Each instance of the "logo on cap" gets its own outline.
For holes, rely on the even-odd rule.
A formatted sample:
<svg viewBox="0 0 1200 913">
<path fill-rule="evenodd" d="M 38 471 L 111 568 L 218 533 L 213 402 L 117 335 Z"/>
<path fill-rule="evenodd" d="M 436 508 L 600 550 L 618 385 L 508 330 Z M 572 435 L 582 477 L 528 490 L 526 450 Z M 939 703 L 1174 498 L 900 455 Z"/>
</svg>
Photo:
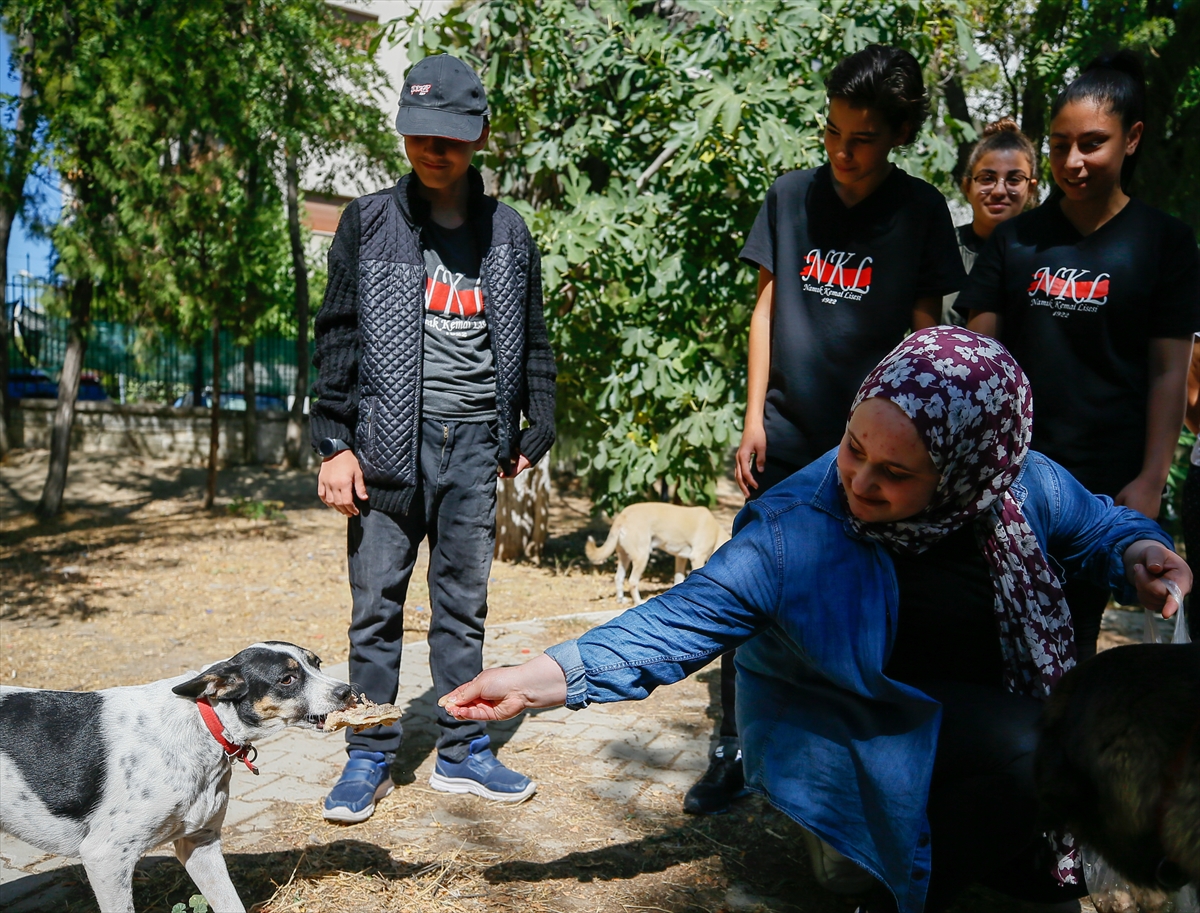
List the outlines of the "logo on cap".
<svg viewBox="0 0 1200 913">
<path fill-rule="evenodd" d="M 410 88 L 410 94 L 417 95 L 423 96 L 428 94 L 432 87 L 432 84 L 425 84 L 421 85 L 412 85 Z"/>
</svg>

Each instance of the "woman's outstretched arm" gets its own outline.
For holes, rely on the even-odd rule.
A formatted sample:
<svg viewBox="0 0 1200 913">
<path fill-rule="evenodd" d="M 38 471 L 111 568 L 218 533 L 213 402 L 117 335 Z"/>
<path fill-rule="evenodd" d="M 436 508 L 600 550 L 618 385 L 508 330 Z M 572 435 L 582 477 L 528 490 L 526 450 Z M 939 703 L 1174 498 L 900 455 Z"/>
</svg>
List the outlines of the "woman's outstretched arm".
<svg viewBox="0 0 1200 913">
<path fill-rule="evenodd" d="M 1133 509 L 1114 505 L 1111 498 L 1090 493 L 1063 468 L 1041 454 L 1031 453 L 1026 483 L 1031 494 L 1024 509 L 1042 514 L 1043 528 L 1047 530 L 1049 551 L 1061 565 L 1068 578 L 1080 578 L 1111 589 L 1124 604 L 1139 603 L 1168 617 L 1178 608 L 1165 581 L 1170 580 L 1185 595 L 1191 590 L 1192 576 L 1187 564 L 1174 552 L 1172 538 L 1156 523 Z"/>
<path fill-rule="evenodd" d="M 657 687 L 676 682 L 758 634 L 772 623 L 780 600 L 782 563 L 776 519 L 770 519 L 756 501 L 744 509 L 735 526 L 735 535 L 703 567 L 666 592 L 571 641 L 548 648 L 547 653 L 521 666 L 488 670 L 443 697 L 438 703 L 457 718 L 484 720 L 508 719 L 524 710 L 565 704 L 575 710 L 591 703 L 643 699 Z"/>
</svg>

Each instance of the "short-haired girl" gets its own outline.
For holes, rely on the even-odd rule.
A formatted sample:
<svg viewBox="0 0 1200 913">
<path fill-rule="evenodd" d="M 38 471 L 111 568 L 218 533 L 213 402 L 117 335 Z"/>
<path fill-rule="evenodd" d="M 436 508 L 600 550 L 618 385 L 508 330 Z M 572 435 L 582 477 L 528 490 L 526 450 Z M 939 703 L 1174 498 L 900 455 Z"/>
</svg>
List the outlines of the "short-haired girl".
<svg viewBox="0 0 1200 913">
<path fill-rule="evenodd" d="M 1016 216 L 1037 203 L 1036 153 L 1032 143 L 1012 118 L 1005 117 L 986 126 L 979 141 L 972 148 L 961 183 L 961 190 L 972 211 L 972 220 L 957 227 L 959 252 L 968 275 L 980 251 L 998 225 Z M 963 325 L 966 319 L 953 308 L 958 296 L 956 292 L 944 297 L 942 324 Z"/>
<path fill-rule="evenodd" d="M 1127 194 L 1144 131 L 1145 87 L 1140 61 L 1129 51 L 1097 58 L 1054 100 L 1049 140 L 1049 162 L 1058 190 L 1045 204 L 998 227 L 977 261 L 955 307 L 970 314 L 969 328 L 999 336 L 1029 375 L 1039 416 L 1033 446 L 1063 465 L 1090 490 L 1155 519 L 1160 511 L 1161 497 L 1184 416 L 1185 388 L 1193 332 L 1200 329 L 1200 258 L 1194 233 L 1187 225 Z M 1082 658 L 1094 653 L 1107 591 L 1078 582 L 1067 589 Z"/>
<path fill-rule="evenodd" d="M 745 498 L 754 498 L 836 446 L 843 432 L 845 412 L 864 376 L 910 329 L 932 326 L 940 321 L 942 296 L 961 287 L 964 277 L 952 223 L 943 195 L 933 187 L 890 163 L 891 150 L 913 143 L 926 116 L 928 100 L 919 63 L 906 50 L 872 45 L 839 61 L 826 80 L 828 103 L 823 136 L 829 161 L 819 168 L 793 171 L 778 178 L 771 187 L 739 256 L 759 271 L 758 296 L 750 327 L 747 403 L 743 435 L 736 457 L 736 478 Z M 695 813 L 721 812 L 744 789 L 734 710 L 734 669 L 732 655 L 722 659 L 722 723 L 711 766 L 685 798 L 685 810 Z"/>
</svg>

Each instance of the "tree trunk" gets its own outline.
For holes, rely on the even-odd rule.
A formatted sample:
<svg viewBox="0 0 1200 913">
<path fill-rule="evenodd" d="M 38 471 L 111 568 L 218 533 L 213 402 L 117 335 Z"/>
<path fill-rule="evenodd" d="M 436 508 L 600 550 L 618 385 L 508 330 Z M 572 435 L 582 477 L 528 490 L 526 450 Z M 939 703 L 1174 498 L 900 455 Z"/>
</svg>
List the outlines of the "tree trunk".
<svg viewBox="0 0 1200 913">
<path fill-rule="evenodd" d="M 7 278 L 7 252 L 12 222 L 12 213 L 5 209 L 0 212 L 0 460 L 4 459 L 14 442 L 10 441 L 11 406 L 7 393 L 7 387 L 9 372 L 9 340 L 11 331 L 8 319 Z"/>
<path fill-rule="evenodd" d="M 196 342 L 193 352 L 194 358 L 194 367 L 192 377 L 192 407 L 202 407 L 204 386 L 203 380 L 204 374 L 204 344 L 202 339 Z"/>
<path fill-rule="evenodd" d="M 1022 95 L 1021 129 L 1033 144 L 1034 148 L 1040 152 L 1046 128 L 1045 120 L 1046 114 L 1045 87 L 1042 80 L 1031 73 Z"/>
<path fill-rule="evenodd" d="M 9 334 L 7 288 L 7 254 L 12 224 L 23 207 L 25 182 L 28 176 L 37 118 L 28 111 L 35 102 L 33 84 L 25 72 L 32 66 L 34 46 L 32 32 L 25 30 L 18 36 L 19 62 L 16 68 L 21 78 L 9 162 L 9 171 L 4 175 L 5 187 L 0 196 L 0 459 L 4 458 L 10 448 L 11 406 L 7 393 L 9 366 L 8 360 Z"/>
<path fill-rule="evenodd" d="M 58 397 L 52 425 L 49 469 L 37 511 L 41 518 L 51 518 L 60 514 L 69 461 L 70 441 L 83 362 L 86 352 L 93 292 L 93 287 L 90 277 L 76 280 L 72 289 L 69 336 L 58 387 Z"/>
<path fill-rule="evenodd" d="M 514 479 L 499 478 L 497 488 L 495 559 L 505 561 L 529 560 L 539 564 L 548 531 L 550 490 L 549 454 L 537 464 Z"/>
<path fill-rule="evenodd" d="M 259 462 L 258 455 L 257 399 L 256 392 L 255 361 L 255 345 L 252 341 L 243 347 L 243 384 L 246 407 L 243 423 L 243 462 L 248 465 L 255 465 Z"/>
<path fill-rule="evenodd" d="M 308 344 L 309 298 L 307 268 L 300 230 L 298 172 L 295 154 L 289 150 L 286 157 L 286 186 L 288 226 L 295 282 L 295 309 L 298 329 L 296 343 L 297 372 L 292 406 L 289 413 L 285 444 L 285 465 L 291 468 L 299 468 L 308 443 L 303 410 L 309 387 L 309 361 Z"/>
<path fill-rule="evenodd" d="M 221 366 L 220 361 L 220 326 L 219 319 L 214 317 L 212 321 L 211 334 L 213 372 L 212 377 L 212 397 L 210 435 L 210 442 L 205 495 L 203 504 L 206 509 L 210 509 L 214 506 L 217 487 L 217 475 L 220 429 Z"/>
<path fill-rule="evenodd" d="M 973 124 L 961 80 L 955 76 L 946 81 L 944 88 L 944 94 L 949 114 L 957 121 L 967 124 Z M 971 151 L 976 141 L 965 141 L 959 143 L 957 147 L 957 160 L 952 172 L 956 186 L 961 185 Z"/>
</svg>

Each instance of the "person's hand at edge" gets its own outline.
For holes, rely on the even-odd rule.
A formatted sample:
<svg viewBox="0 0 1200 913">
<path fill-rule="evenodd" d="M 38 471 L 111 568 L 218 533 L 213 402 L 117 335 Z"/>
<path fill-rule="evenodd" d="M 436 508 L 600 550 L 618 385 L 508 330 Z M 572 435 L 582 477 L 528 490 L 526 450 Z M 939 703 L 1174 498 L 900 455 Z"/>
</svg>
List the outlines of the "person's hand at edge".
<svg viewBox="0 0 1200 913">
<path fill-rule="evenodd" d="M 519 454 L 517 461 L 512 466 L 511 472 L 505 473 L 502 467 L 498 467 L 498 475 L 504 478 L 514 478 L 519 475 L 524 471 L 530 468 L 532 464 L 524 454 Z"/>
<path fill-rule="evenodd" d="M 1178 601 L 1170 592 L 1164 580 L 1169 580 L 1177 585 L 1181 594 L 1185 596 L 1191 591 L 1193 580 L 1189 566 L 1180 556 L 1155 540 L 1137 540 L 1126 549 L 1124 556 L 1127 577 L 1134 584 L 1141 604 L 1148 609 L 1161 612 L 1163 618 L 1171 618 L 1179 608 Z"/>
<path fill-rule="evenodd" d="M 345 450 L 323 461 L 319 472 L 318 483 L 318 495 L 323 503 L 348 517 L 359 515 L 359 510 L 354 499 L 366 501 L 368 496 L 361 467 L 354 453 L 349 450 Z"/>
<path fill-rule="evenodd" d="M 1161 508 L 1163 484 L 1156 480 L 1139 475 L 1123 488 L 1114 499 L 1115 504 L 1137 510 L 1149 519 L 1156 519 Z"/>
<path fill-rule="evenodd" d="M 473 680 L 460 686 L 438 700 L 438 706 L 443 708 L 453 717 L 466 720 L 493 721 L 510 719 L 525 710 L 558 706 L 565 703 L 567 695 L 566 677 L 558 663 L 547 654 L 543 654 L 520 666 L 496 668 L 483 671 Z"/>
<path fill-rule="evenodd" d="M 746 421 L 741 441 L 736 454 L 735 475 L 737 483 L 745 498 L 751 498 L 751 488 L 757 490 L 759 486 L 754 476 L 754 468 L 759 474 L 764 471 L 767 446 L 766 432 L 761 422 Z"/>
</svg>

